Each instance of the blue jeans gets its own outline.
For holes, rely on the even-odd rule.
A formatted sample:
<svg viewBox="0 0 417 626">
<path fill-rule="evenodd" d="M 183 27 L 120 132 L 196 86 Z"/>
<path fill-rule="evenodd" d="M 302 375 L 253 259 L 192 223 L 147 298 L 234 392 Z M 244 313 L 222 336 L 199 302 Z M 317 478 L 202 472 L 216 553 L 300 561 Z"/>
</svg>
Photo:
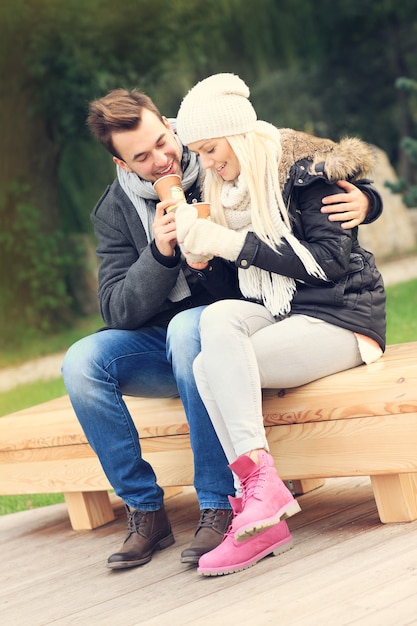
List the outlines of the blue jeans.
<svg viewBox="0 0 417 626">
<path fill-rule="evenodd" d="M 69 348 L 64 360 L 62 370 L 65 384 L 77 417 L 91 446 L 96 453 L 107 477 L 116 492 L 130 508 L 152 511 L 159 509 L 163 503 L 163 491 L 156 481 L 156 477 L 151 465 L 142 458 L 138 433 L 122 396 L 166 398 L 180 395 L 189 422 L 191 445 L 194 456 L 194 484 L 201 509 L 210 508 L 230 509 L 228 495 L 234 495 L 233 477 L 227 466 L 227 460 L 196 387 L 192 367 L 194 359 L 200 350 L 199 319 L 204 306 L 180 312 L 171 321 L 167 330 L 162 327 L 152 327 L 135 330 L 104 330 L 82 339 Z"/>
</svg>

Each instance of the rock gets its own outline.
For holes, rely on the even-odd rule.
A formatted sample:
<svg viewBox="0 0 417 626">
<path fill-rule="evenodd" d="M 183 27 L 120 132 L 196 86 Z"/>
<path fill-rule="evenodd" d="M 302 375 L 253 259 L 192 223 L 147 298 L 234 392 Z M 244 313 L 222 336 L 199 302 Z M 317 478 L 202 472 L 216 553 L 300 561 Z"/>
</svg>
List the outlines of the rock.
<svg viewBox="0 0 417 626">
<path fill-rule="evenodd" d="M 382 198 L 384 208 L 382 216 L 373 224 L 361 226 L 359 230 L 359 239 L 362 246 L 375 254 L 377 259 L 384 259 L 404 254 L 416 247 L 417 237 L 411 210 L 404 205 L 400 194 L 395 194 L 383 183 L 387 182 L 397 182 L 398 178 L 385 152 L 375 147 L 377 159 L 374 169 L 370 176 Z"/>
</svg>

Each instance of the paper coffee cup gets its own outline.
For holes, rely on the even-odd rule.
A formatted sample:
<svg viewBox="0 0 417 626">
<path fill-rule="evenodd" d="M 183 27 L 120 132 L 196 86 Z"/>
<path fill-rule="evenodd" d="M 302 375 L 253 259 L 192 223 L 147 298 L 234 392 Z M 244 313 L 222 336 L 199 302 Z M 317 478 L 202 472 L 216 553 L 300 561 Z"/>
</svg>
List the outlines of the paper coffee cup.
<svg viewBox="0 0 417 626">
<path fill-rule="evenodd" d="M 198 214 L 198 218 L 206 219 L 210 217 L 210 211 L 211 207 L 210 203 L 204 202 L 201 202 L 197 203 L 193 203 L 192 206 L 196 208 Z"/>
<path fill-rule="evenodd" d="M 172 174 L 162 177 L 153 183 L 153 186 L 158 195 L 158 196 L 161 201 L 171 199 L 177 200 L 177 204 L 168 207 L 167 212 L 175 210 L 180 203 L 186 202 L 184 192 L 182 187 L 181 176 Z"/>
</svg>

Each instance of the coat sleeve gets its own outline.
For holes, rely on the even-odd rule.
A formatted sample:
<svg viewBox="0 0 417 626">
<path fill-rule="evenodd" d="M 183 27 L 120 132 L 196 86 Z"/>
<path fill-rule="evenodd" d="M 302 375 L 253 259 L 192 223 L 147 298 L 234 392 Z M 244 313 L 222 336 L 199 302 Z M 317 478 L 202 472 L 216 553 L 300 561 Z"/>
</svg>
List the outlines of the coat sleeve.
<svg viewBox="0 0 417 626">
<path fill-rule="evenodd" d="M 369 180 L 364 179 L 362 180 L 354 181 L 355 186 L 356 186 L 364 193 L 369 197 L 370 201 L 370 205 L 369 209 L 368 214 L 363 224 L 368 224 L 372 223 L 378 219 L 381 215 L 383 210 L 383 206 L 382 199 L 379 193 Z"/>
<path fill-rule="evenodd" d="M 285 239 L 275 250 L 263 242 L 253 233 L 248 233 L 242 250 L 236 262 L 238 267 L 245 269 L 253 265 L 269 271 L 283 275 L 312 284 L 321 284 L 329 281 L 336 282 L 345 274 L 348 267 L 353 242 L 357 235 L 357 229 L 343 230 L 338 222 L 330 222 L 325 214 L 320 213 L 322 196 L 337 193 L 341 190 L 335 185 L 330 185 L 319 179 L 304 189 L 294 188 L 290 208 L 290 213 L 293 217 L 293 226 L 294 234 L 304 247 L 308 249 L 326 275 L 327 281 L 310 276 L 306 270 L 302 262 L 289 243 Z"/>
<path fill-rule="evenodd" d="M 111 328 L 126 329 L 134 329 L 141 326 L 167 306 L 167 297 L 176 282 L 180 267 L 180 258 L 178 253 L 171 266 L 164 265 L 157 261 L 152 252 L 151 244 L 148 244 L 143 229 L 137 220 L 137 232 L 128 227 L 123 211 L 112 203 L 109 207 L 104 203 L 95 208 L 92 218 L 96 236 L 98 240 L 97 253 L 101 261 L 99 269 L 99 289 L 98 293 L 100 312 L 106 324 Z"/>
</svg>

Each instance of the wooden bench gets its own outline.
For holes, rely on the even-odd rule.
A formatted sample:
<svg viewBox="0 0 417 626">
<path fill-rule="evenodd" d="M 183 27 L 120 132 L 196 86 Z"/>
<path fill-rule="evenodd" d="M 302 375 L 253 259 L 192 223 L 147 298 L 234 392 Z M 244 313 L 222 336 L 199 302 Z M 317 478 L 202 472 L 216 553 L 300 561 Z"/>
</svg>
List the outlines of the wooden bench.
<svg viewBox="0 0 417 626">
<path fill-rule="evenodd" d="M 302 491 L 322 483 L 326 477 L 370 476 L 381 522 L 403 522 L 417 519 L 417 342 L 389 346 L 384 356 L 377 362 L 324 378 L 296 389 L 264 391 L 263 409 L 269 444 L 281 477 L 285 480 L 296 480 Z M 115 519 L 108 492 L 111 488 L 94 453 L 86 441 L 67 396 L 0 418 L 0 495 L 64 492 L 72 527 L 77 530 L 94 528 Z M 159 399 L 125 398 L 140 433 L 143 455 L 154 466 L 161 487 L 170 488 L 193 485 L 193 461 L 189 441 L 189 430 L 180 399 Z"/>
</svg>

